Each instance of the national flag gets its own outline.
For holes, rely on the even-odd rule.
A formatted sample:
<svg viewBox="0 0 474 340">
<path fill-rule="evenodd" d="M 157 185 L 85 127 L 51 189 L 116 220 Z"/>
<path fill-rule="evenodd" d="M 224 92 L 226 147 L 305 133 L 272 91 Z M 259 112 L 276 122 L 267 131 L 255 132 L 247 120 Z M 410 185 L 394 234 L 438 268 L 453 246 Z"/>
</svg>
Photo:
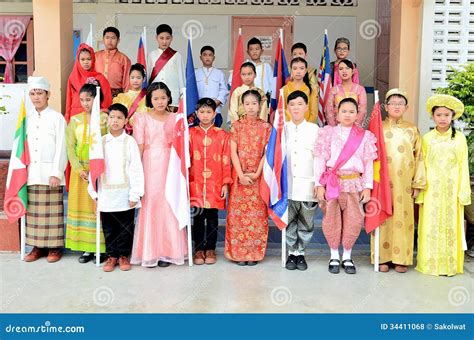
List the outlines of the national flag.
<svg viewBox="0 0 474 340">
<path fill-rule="evenodd" d="M 321 59 L 318 75 L 319 92 L 318 109 L 318 126 L 324 126 L 326 122 L 325 114 L 324 111 L 325 105 L 328 99 L 331 88 L 331 76 L 330 55 L 330 51 L 329 47 L 327 30 L 325 30 L 324 40 L 324 44 Z"/>
<path fill-rule="evenodd" d="M 27 197 L 27 167 L 30 162 L 28 146 L 26 135 L 26 109 L 24 100 L 22 100 L 15 133 L 8 171 L 4 201 L 4 211 L 10 223 L 14 222 L 19 218 L 25 215 L 28 206 Z"/>
<path fill-rule="evenodd" d="M 198 120 L 195 114 L 195 108 L 197 103 L 199 99 L 199 96 L 195 74 L 191 44 L 191 40 L 188 40 L 187 56 L 186 69 L 186 99 L 185 110 L 186 116 L 191 126 L 198 124 Z"/>
<path fill-rule="evenodd" d="M 139 40 L 137 56 L 137 63 L 138 63 L 144 66 L 145 71 L 145 75 L 147 74 L 147 70 L 146 55 L 147 51 L 146 46 L 146 27 L 144 27 Z M 145 77 L 142 87 L 145 90 L 148 86 L 147 78 Z"/>
<path fill-rule="evenodd" d="M 285 56 L 284 50 L 282 44 L 282 37 L 280 37 L 277 45 L 273 73 L 273 77 L 274 87 L 272 91 L 270 110 L 270 116 L 273 117 L 274 113 L 277 108 L 278 104 L 278 97 L 280 90 L 286 83 L 290 76 Z"/>
<path fill-rule="evenodd" d="M 239 29 L 239 34 L 234 55 L 234 60 L 232 76 L 231 89 L 230 88 L 229 98 L 231 98 L 232 94 L 235 89 L 243 84 L 240 74 L 240 68 L 241 66 L 244 62 L 244 55 L 243 38 L 241 33 Z M 229 102 L 230 104 L 230 99 Z"/>
<path fill-rule="evenodd" d="M 90 169 L 89 171 L 91 183 L 94 189 L 94 191 L 98 192 L 97 187 L 97 181 L 100 176 L 105 170 L 105 165 L 101 131 L 101 121 L 100 98 L 100 87 L 97 87 L 97 94 L 94 98 L 89 127 L 90 131 L 89 150 L 89 165 Z"/>
<path fill-rule="evenodd" d="M 366 205 L 365 228 L 367 233 L 369 233 L 380 226 L 384 221 L 392 215 L 392 199 L 389 176 L 388 169 L 387 156 L 385 146 L 384 136 L 382 124 L 380 103 L 376 97 L 377 102 L 376 102 L 372 112 L 368 128 L 376 137 L 377 139 L 376 145 L 378 158 L 374 161 L 374 177 L 373 188 L 370 200 Z"/>
<path fill-rule="evenodd" d="M 188 169 L 190 165 L 189 146 L 189 135 L 188 126 L 185 113 L 183 99 L 181 99 L 179 103 L 175 124 L 174 131 L 168 167 L 165 189 L 165 197 L 174 215 L 178 222 L 179 229 L 183 229 L 190 222 L 190 208 L 188 184 Z M 186 99 L 186 92 L 183 97 Z"/>
<path fill-rule="evenodd" d="M 261 196 L 267 205 L 269 215 L 280 230 L 286 228 L 288 224 L 288 190 L 287 175 L 286 138 L 284 129 L 285 123 L 284 98 L 281 90 L 277 108 L 275 112 L 273 124 L 271 133 L 267 147 L 263 171 L 263 178 L 260 184 L 260 188 Z"/>
<path fill-rule="evenodd" d="M 90 24 L 89 31 L 88 35 L 86 39 L 86 44 L 93 48 L 94 48 L 93 43 L 93 26 L 94 25 Z"/>
</svg>

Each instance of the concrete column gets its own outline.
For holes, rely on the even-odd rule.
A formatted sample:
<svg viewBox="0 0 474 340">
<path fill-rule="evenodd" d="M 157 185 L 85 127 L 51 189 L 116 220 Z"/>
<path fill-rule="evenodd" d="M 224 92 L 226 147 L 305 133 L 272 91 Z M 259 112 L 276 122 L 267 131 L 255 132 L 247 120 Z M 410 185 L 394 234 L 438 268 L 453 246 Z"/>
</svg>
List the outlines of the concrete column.
<svg viewBox="0 0 474 340">
<path fill-rule="evenodd" d="M 419 101 L 420 67 L 420 59 L 422 28 L 423 1 L 419 0 L 408 1 L 404 0 L 392 0 L 391 15 L 390 50 L 390 62 L 389 85 L 390 88 L 398 87 L 404 89 L 407 93 L 409 97 L 409 109 L 405 115 L 406 120 L 418 124 Z"/>
<path fill-rule="evenodd" d="M 34 43 L 35 57 L 35 68 L 34 75 L 40 75 L 45 77 L 51 82 L 51 91 L 50 106 L 54 109 L 60 112 L 64 112 L 66 96 L 66 90 L 67 80 L 74 62 L 72 34 L 73 26 L 73 0 L 33 0 Z"/>
</svg>

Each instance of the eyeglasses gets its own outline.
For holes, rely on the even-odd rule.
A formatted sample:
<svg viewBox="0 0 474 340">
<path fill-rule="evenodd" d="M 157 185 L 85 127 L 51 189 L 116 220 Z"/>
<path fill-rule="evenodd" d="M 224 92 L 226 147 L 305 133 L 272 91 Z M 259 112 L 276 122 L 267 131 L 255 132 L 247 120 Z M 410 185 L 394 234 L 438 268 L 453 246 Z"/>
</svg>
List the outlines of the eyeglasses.
<svg viewBox="0 0 474 340">
<path fill-rule="evenodd" d="M 335 49 L 337 50 L 335 51 L 344 52 L 350 50 L 347 48 L 343 48 L 339 47 Z"/>
<path fill-rule="evenodd" d="M 403 107 L 407 105 L 408 104 L 402 103 L 388 103 L 385 105 L 396 107 Z"/>
</svg>

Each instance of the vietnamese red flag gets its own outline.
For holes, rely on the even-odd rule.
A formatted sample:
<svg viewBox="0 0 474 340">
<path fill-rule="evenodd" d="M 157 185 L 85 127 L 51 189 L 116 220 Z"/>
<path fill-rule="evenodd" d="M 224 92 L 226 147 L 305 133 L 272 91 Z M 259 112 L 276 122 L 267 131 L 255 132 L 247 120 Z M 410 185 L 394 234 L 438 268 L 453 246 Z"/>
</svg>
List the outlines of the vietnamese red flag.
<svg viewBox="0 0 474 340">
<path fill-rule="evenodd" d="M 374 176 L 373 189 L 371 193 L 371 200 L 366 204 L 365 229 L 368 234 L 377 228 L 388 218 L 392 215 L 392 199 L 385 144 L 382 124 L 380 103 L 378 100 L 374 106 L 368 128 L 377 138 L 377 144 L 376 142 L 378 158 L 374 162 Z"/>
<path fill-rule="evenodd" d="M 189 136 L 187 120 L 182 98 L 179 102 L 178 111 L 176 117 L 174 132 L 174 136 L 172 141 L 165 188 L 165 197 L 177 221 L 180 230 L 189 224 L 190 218 L 190 209 L 188 185 L 188 169 L 190 165 L 189 148 Z"/>
</svg>

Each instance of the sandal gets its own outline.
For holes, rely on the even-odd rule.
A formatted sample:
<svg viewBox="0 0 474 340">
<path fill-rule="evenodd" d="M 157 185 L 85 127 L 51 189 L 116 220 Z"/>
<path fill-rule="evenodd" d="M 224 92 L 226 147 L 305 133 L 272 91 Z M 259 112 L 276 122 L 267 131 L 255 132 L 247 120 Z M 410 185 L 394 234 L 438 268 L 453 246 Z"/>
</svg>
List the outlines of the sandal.
<svg viewBox="0 0 474 340">
<path fill-rule="evenodd" d="M 408 271 L 408 267 L 403 265 L 395 265 L 395 271 L 399 273 L 406 273 Z"/>
<path fill-rule="evenodd" d="M 356 274 L 356 268 L 352 259 L 348 259 L 343 261 L 342 262 L 342 266 L 344 269 L 345 273 L 350 274 Z M 353 265 L 346 265 L 346 263 L 350 263 Z"/>
<path fill-rule="evenodd" d="M 328 269 L 329 272 L 333 274 L 338 274 L 340 271 L 340 260 L 336 259 L 330 259 Z M 333 263 L 338 263 L 336 264 L 331 264 Z"/>
<path fill-rule="evenodd" d="M 390 268 L 388 264 L 386 263 L 382 263 L 384 264 L 380 264 L 379 267 L 379 272 L 384 272 L 382 273 L 389 272 Z"/>
</svg>

